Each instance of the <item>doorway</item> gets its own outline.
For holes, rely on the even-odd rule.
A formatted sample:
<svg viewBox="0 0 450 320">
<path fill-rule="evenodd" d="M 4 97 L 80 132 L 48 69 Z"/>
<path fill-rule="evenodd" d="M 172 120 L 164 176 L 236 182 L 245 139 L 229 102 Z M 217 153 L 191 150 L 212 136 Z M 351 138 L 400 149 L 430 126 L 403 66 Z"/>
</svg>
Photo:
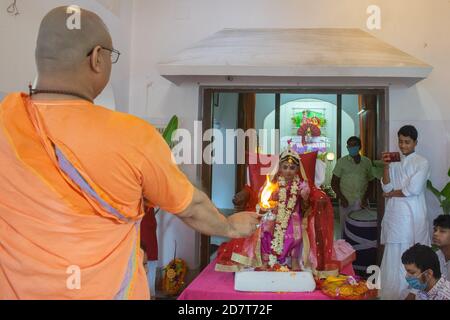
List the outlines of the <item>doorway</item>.
<svg viewBox="0 0 450 320">
<path fill-rule="evenodd" d="M 321 189 L 329 191 L 336 211 L 339 203 L 332 196 L 331 185 L 332 173 L 337 160 L 347 155 L 347 139 L 352 136 L 359 136 L 362 141 L 362 154 L 372 160 L 380 159 L 381 153 L 388 144 L 388 88 L 354 89 L 332 88 L 299 88 L 295 89 L 269 88 L 225 88 L 203 87 L 201 93 L 200 113 L 204 132 L 212 128 L 226 136 L 225 131 L 240 129 L 244 131 L 255 128 L 257 135 L 257 147 L 245 143 L 246 152 L 274 155 L 285 149 L 289 143 L 295 145 L 300 153 L 317 151 L 319 155 L 318 159 L 324 163 L 324 176 L 320 184 Z M 211 164 L 203 164 L 199 166 L 203 190 L 210 196 L 217 208 L 226 215 L 232 215 L 235 211 L 232 199 L 248 182 L 248 164 L 227 163 L 218 161 Z M 384 200 L 378 183 L 374 182 L 369 185 L 371 208 L 376 211 L 378 244 L 377 263 L 381 261 L 380 229 L 384 211 Z M 224 238 L 202 236 L 200 241 L 201 265 L 202 269 L 212 261 L 220 244 L 229 240 Z M 260 134 L 261 128 L 268 132 L 279 132 L 279 136 Z M 336 222 L 336 238 L 342 226 Z M 204 142 L 204 149 L 209 145 Z M 230 141 L 223 141 L 229 145 Z M 339 216 L 337 211 L 334 216 Z M 312 123 L 312 126 L 304 123 Z"/>
</svg>

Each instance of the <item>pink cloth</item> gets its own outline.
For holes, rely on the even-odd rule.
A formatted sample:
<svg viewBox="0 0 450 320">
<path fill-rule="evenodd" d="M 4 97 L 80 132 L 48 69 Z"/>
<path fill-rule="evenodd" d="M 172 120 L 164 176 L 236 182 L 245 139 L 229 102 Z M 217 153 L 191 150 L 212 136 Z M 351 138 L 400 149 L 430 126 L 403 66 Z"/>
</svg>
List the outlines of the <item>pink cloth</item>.
<svg viewBox="0 0 450 320">
<path fill-rule="evenodd" d="M 344 240 L 338 240 L 334 242 L 333 260 L 335 261 L 339 264 L 340 268 L 342 268 L 347 265 L 350 264 L 356 260 L 356 252 L 352 246 L 347 242 Z"/>
<path fill-rule="evenodd" d="M 282 253 L 278 257 L 278 263 L 285 264 L 288 257 L 298 258 L 300 254 L 302 245 L 301 224 L 300 203 L 297 203 L 296 207 L 290 218 L 284 237 L 283 249 Z M 262 225 L 261 250 L 264 262 L 268 265 L 269 259 L 269 255 L 272 254 L 272 243 L 275 231 L 275 221 L 264 221 Z"/>
<path fill-rule="evenodd" d="M 265 293 L 239 292 L 234 290 L 234 274 L 230 273 L 216 272 L 214 269 L 216 263 L 214 260 L 191 284 L 180 296 L 178 300 L 190 301 L 194 300 L 330 300 L 330 298 L 328 297 L 319 290 L 312 293 Z M 343 269 L 341 273 L 351 276 L 355 275 L 352 265 L 350 264 Z"/>
</svg>

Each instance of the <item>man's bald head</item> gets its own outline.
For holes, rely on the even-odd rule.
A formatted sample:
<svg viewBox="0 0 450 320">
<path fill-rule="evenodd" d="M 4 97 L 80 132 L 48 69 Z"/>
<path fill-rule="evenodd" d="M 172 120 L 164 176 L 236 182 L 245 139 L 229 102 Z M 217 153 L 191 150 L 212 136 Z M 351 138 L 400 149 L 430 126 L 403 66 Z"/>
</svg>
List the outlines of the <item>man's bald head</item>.
<svg viewBox="0 0 450 320">
<path fill-rule="evenodd" d="M 68 12 L 68 7 L 58 7 L 49 12 L 44 18 L 41 23 L 37 41 L 36 54 L 36 62 L 39 73 L 55 73 L 76 71 L 86 59 L 89 52 L 97 46 L 101 46 L 112 49 L 112 39 L 106 26 L 99 16 L 92 12 L 80 8 L 80 16 L 81 28 L 70 30 L 67 26 L 67 22 L 74 12 Z"/>
</svg>

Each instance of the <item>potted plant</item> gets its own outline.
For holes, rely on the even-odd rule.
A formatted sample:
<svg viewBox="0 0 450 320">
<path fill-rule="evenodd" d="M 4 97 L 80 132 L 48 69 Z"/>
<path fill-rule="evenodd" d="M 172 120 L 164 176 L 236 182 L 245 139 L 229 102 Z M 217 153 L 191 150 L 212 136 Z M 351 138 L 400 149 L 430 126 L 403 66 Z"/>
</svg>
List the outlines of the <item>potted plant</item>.
<svg viewBox="0 0 450 320">
<path fill-rule="evenodd" d="M 178 129 L 179 123 L 178 117 L 177 116 L 173 116 L 169 123 L 164 131 L 163 136 L 164 139 L 171 148 L 173 147 L 172 137 L 174 132 Z"/>
<path fill-rule="evenodd" d="M 449 215 L 450 213 L 450 182 L 446 185 L 442 191 L 437 190 L 433 185 L 431 181 L 428 181 L 427 184 L 428 189 L 437 197 L 444 212 L 444 214 Z M 449 168 L 448 175 L 450 178 L 450 170 Z"/>
</svg>

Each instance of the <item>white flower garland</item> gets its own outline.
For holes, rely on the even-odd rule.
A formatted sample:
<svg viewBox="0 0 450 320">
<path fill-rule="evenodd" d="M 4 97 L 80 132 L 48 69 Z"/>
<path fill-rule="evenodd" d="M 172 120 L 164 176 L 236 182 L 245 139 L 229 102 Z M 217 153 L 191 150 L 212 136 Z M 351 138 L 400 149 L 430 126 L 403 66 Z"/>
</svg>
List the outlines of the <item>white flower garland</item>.
<svg viewBox="0 0 450 320">
<path fill-rule="evenodd" d="M 287 185 L 286 180 L 283 176 L 279 178 L 279 195 L 278 210 L 274 234 L 274 237 L 271 244 L 271 248 L 274 253 L 269 256 L 269 266 L 273 268 L 277 264 L 278 260 L 277 256 L 281 255 L 283 251 L 284 243 L 284 238 L 289 222 L 291 216 L 295 208 L 297 202 L 300 180 L 299 176 L 296 176 L 293 181 L 291 188 L 291 194 L 286 207 L 287 191 Z"/>
</svg>

